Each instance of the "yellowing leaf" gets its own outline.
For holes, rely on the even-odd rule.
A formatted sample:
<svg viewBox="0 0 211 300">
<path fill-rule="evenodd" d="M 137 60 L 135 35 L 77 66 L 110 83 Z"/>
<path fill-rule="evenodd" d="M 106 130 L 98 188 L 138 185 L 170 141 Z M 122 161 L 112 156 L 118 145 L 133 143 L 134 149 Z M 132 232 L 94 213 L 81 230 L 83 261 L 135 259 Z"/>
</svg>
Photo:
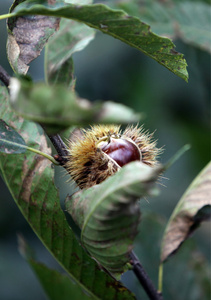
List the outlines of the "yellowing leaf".
<svg viewBox="0 0 211 300">
<path fill-rule="evenodd" d="M 179 202 L 174 211 L 170 219 L 165 231 L 163 239 L 161 255 L 161 261 L 165 261 L 169 256 L 173 254 L 188 237 L 199 224 L 204 220 L 209 218 L 211 214 L 211 161 L 195 179 L 189 187 Z"/>
<path fill-rule="evenodd" d="M 60 19 L 58 18 L 46 16 L 37 16 L 26 16 L 8 19 L 8 31 L 7 52 L 8 58 L 12 68 L 16 73 L 26 74 L 29 68 L 28 64 L 40 55 L 40 53 L 50 36 L 54 34 L 57 29 L 58 31 Z M 16 0 L 13 4 L 10 10 L 11 12 L 15 8 L 20 1 Z"/>
</svg>

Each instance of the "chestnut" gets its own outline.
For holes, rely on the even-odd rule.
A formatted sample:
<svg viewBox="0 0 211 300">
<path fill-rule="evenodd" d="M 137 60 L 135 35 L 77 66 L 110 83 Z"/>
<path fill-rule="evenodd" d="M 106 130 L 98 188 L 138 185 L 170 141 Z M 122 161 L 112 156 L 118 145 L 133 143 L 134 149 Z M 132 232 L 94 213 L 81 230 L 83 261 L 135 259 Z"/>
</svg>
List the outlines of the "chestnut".
<svg viewBox="0 0 211 300">
<path fill-rule="evenodd" d="M 103 141 L 98 144 L 98 147 L 111 158 L 121 167 L 133 161 L 139 160 L 140 162 L 141 158 L 141 153 L 137 146 L 136 147 L 135 143 L 126 139 L 120 138 L 116 138 L 110 137 L 107 141 Z"/>
<path fill-rule="evenodd" d="M 156 147 L 156 141 L 152 140 L 153 135 L 143 129 L 143 126 L 129 126 L 121 133 L 120 126 L 114 125 L 95 125 L 89 129 L 84 129 L 80 130 L 70 138 L 68 149 L 69 154 L 67 158 L 66 169 L 70 173 L 71 177 L 78 185 L 82 189 L 91 187 L 102 182 L 117 172 L 120 168 L 126 164 L 137 160 L 152 167 L 157 164 L 157 158 L 161 151 L 162 150 Z"/>
</svg>

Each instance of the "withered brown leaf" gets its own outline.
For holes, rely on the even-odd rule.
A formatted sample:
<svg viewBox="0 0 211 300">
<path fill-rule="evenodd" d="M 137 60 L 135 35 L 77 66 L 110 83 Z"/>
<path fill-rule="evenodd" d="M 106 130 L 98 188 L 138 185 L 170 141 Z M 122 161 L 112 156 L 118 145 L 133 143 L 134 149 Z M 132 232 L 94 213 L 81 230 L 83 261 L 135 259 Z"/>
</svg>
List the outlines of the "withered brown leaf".
<svg viewBox="0 0 211 300">
<path fill-rule="evenodd" d="M 209 218 L 210 218 L 211 196 L 211 161 L 199 174 L 188 188 L 179 202 L 174 211 L 170 219 L 165 231 L 162 244 L 161 257 L 161 262 L 165 261 L 168 257 L 176 252 L 182 244 L 197 227 L 201 222 Z"/>
<path fill-rule="evenodd" d="M 16 17 L 8 19 L 8 29 L 7 52 L 8 58 L 12 68 L 16 72 L 22 74 L 26 74 L 29 68 L 28 64 L 32 61 L 39 56 L 43 48 L 50 37 L 52 35 L 59 29 L 60 18 L 51 17 L 47 16 L 41 16 L 37 15 L 35 16 L 30 16 Z M 16 0 L 11 8 L 10 12 L 18 5 L 20 1 Z M 49 0 L 50 5 L 52 1 Z"/>
</svg>

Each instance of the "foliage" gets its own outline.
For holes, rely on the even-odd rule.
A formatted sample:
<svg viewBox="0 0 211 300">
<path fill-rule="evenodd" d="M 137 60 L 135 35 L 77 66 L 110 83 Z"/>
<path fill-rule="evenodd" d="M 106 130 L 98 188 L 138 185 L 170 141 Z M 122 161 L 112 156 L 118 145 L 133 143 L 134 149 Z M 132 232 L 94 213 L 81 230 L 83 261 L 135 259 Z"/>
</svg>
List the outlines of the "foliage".
<svg viewBox="0 0 211 300">
<path fill-rule="evenodd" d="M 18 6 L 12 11 L 11 16 L 14 17 L 26 15 L 42 15 L 59 17 L 70 18 L 82 22 L 87 25 L 119 39 L 124 42 L 140 50 L 160 63 L 179 76 L 186 80 L 187 80 L 188 76 L 186 69 L 186 63 L 182 55 L 175 51 L 173 43 L 169 39 L 158 36 L 151 32 L 150 27 L 136 18 L 130 16 L 121 11 L 113 10 L 106 6 L 101 4 L 83 6 L 61 3 L 60 1 L 53 8 L 45 1 L 37 1 L 26 1 Z M 16 18 L 12 21 L 12 35 L 16 41 L 16 27 L 18 32 L 16 21 L 20 19 Z M 14 66 L 18 71 L 19 65 L 16 57 Z M 9 53 L 8 52 L 10 58 L 10 51 Z"/>
<path fill-rule="evenodd" d="M 209 163 L 202 171 L 192 183 L 181 199 L 173 212 L 166 229 L 164 236 L 162 249 L 161 254 L 161 261 L 165 261 L 169 256 L 173 254 L 188 237 L 198 226 L 202 220 L 210 219 L 211 197 L 211 192 L 210 188 L 211 182 L 211 178 L 210 174 L 211 170 L 211 163 Z"/>
<path fill-rule="evenodd" d="M 211 45 L 209 30 L 210 32 L 209 24 L 210 12 L 210 8 L 209 4 L 202 1 L 193 3 L 193 1 L 166 1 L 162 2 L 150 0 L 144 2 L 140 7 L 140 0 L 135 0 L 133 1 L 117 1 L 114 5 L 115 7 L 122 8 L 130 14 L 134 15 L 140 18 L 145 22 L 151 24 L 152 28 L 157 34 L 173 38 L 181 38 L 184 42 L 189 44 L 194 45 L 205 50 L 209 52 L 211 51 L 210 43 Z"/>
<path fill-rule="evenodd" d="M 53 182 L 54 172 L 50 165 L 51 163 L 42 156 L 35 157 L 35 154 L 28 152 L 27 157 L 24 155 L 19 155 L 18 162 L 16 155 L 1 155 L 0 160 L 0 168 L 4 179 L 14 199 L 25 217 L 33 229 L 48 249 L 74 280 L 93 297 L 98 298 L 102 298 L 107 285 L 110 285 L 109 291 L 107 299 L 115 299 L 119 293 L 120 298 L 122 297 L 133 298 L 130 292 L 123 288 L 105 273 L 99 270 L 98 266 L 85 252 L 78 242 L 68 224 L 61 208 L 57 190 Z M 46 153 L 50 154 L 51 150 L 48 148 L 46 138 L 41 128 L 35 123 L 23 120 L 19 117 L 9 108 L 7 100 L 8 95 L 6 89 L 1 86 L 1 115 L 8 124 L 12 124 L 23 135 L 27 145 L 40 150 Z"/>
<path fill-rule="evenodd" d="M 100 185 L 97 185 L 84 191 L 76 193 L 74 196 L 66 201 L 66 206 L 67 210 L 72 216 L 74 220 L 82 230 L 81 236 L 81 240 L 83 244 L 92 256 L 108 270 L 113 274 L 120 274 L 124 272 L 125 264 L 128 260 L 128 255 L 133 247 L 133 243 L 138 227 L 140 216 L 139 207 L 136 202 L 145 195 L 155 193 L 154 183 L 157 179 L 163 168 L 153 169 L 146 165 L 134 162 L 124 167 L 116 174 L 108 179 Z"/>
<path fill-rule="evenodd" d="M 15 131 L 11 128 L 2 120 L 0 120 L 0 151 L 4 153 L 12 154 L 17 153 L 23 153 L 26 151 L 25 146 L 26 145 L 24 139 Z"/>
<path fill-rule="evenodd" d="M 56 163 L 48 145 L 47 135 L 55 134 L 64 130 L 71 131 L 73 126 L 84 126 L 94 123 L 129 123 L 138 122 L 143 115 L 126 106 L 110 101 L 99 101 L 94 103 L 86 99 L 81 99 L 75 91 L 76 80 L 74 74 L 73 54 L 84 49 L 95 37 L 96 29 L 137 49 L 156 61 L 184 80 L 188 81 L 187 64 L 183 54 L 176 52 L 174 43 L 162 34 L 173 37 L 181 37 L 186 42 L 197 46 L 205 50 L 209 50 L 207 32 L 207 14 L 209 5 L 205 3 L 196 3 L 192 6 L 187 2 L 175 1 L 173 10 L 169 2 L 161 3 L 150 1 L 141 10 L 139 1 L 115 1 L 111 4 L 92 4 L 92 1 L 76 1 L 16 0 L 12 6 L 9 14 L 0 16 L 0 19 L 8 18 L 8 39 L 7 50 L 8 58 L 15 75 L 10 81 L 9 94 L 6 87 L 0 86 L 0 152 L 0 168 L 1 174 L 17 205 L 37 236 L 66 272 L 66 275 L 50 269 L 46 266 L 37 262 L 31 255 L 23 239 L 19 238 L 20 250 L 38 277 L 50 299 L 56 299 L 62 294 L 63 299 L 74 297 L 74 299 L 88 298 L 99 299 L 135 299 L 134 294 L 114 278 L 120 279 L 123 272 L 131 268 L 129 256 L 137 234 L 140 218 L 139 198 L 156 194 L 158 178 L 168 165 L 154 168 L 136 162 L 129 164 L 102 183 L 86 190 L 78 192 L 66 200 L 66 208 L 81 231 L 80 241 L 75 237 L 74 229 L 70 228 L 60 202 L 57 189 L 54 183 L 54 171 L 51 167 L 51 162 Z M 210 188 L 209 165 L 193 183 L 184 195 L 173 213 L 165 230 L 161 252 L 161 262 L 165 261 L 204 219 L 210 217 L 210 198 L 206 192 Z M 38 57 L 45 46 L 45 82 L 34 83 L 28 75 L 29 63 Z M 200 17 L 204 15 L 203 22 L 194 23 L 192 15 Z M 194 26 L 198 27 L 197 36 L 189 33 Z M 198 266 L 194 264 L 195 274 L 201 274 Z M 207 276 L 202 283 L 207 286 Z M 177 22 L 178 31 L 172 26 Z M 178 232 L 183 232 L 182 237 L 178 238 Z M 162 12 L 158 17 L 157 10 Z M 152 32 L 150 25 L 156 33 Z"/>
</svg>

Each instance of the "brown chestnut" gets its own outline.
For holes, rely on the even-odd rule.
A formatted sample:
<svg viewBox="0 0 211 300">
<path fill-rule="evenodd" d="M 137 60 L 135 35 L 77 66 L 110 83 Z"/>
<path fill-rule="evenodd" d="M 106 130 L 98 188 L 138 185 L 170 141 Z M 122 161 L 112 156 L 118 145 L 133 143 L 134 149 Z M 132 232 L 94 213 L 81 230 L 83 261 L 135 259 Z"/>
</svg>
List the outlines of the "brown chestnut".
<svg viewBox="0 0 211 300">
<path fill-rule="evenodd" d="M 141 158 L 141 154 L 138 148 L 134 143 L 129 141 L 130 140 L 119 138 L 114 138 L 110 137 L 108 141 L 103 141 L 99 143 L 98 148 L 99 146 L 104 153 L 105 153 L 115 161 L 121 167 L 133 161 L 139 160 L 140 162 Z"/>
</svg>

